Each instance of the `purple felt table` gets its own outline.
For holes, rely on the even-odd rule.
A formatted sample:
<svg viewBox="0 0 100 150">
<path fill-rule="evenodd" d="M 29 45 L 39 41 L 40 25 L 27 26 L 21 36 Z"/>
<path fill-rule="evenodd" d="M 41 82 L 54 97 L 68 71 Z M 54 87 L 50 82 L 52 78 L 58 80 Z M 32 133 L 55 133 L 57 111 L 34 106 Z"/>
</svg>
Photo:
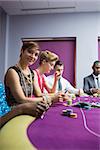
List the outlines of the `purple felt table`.
<svg viewBox="0 0 100 150">
<path fill-rule="evenodd" d="M 30 124 L 27 130 L 27 134 L 30 141 L 38 150 L 100 150 L 100 109 L 98 108 L 93 108 L 90 110 L 86 110 L 75 107 L 67 107 L 63 106 L 62 103 L 58 103 L 54 105 L 46 112 L 44 119 L 39 119 L 35 121 Z M 72 108 L 75 113 L 77 113 L 77 119 L 74 119 L 66 116 L 62 116 L 61 114 L 63 109 L 66 109 L 67 108 L 67 109 Z M 83 100 L 88 101 L 99 101 L 99 99 L 85 98 L 81 98 L 82 102 Z M 84 120 L 83 118 L 85 118 L 85 122 Z"/>
</svg>

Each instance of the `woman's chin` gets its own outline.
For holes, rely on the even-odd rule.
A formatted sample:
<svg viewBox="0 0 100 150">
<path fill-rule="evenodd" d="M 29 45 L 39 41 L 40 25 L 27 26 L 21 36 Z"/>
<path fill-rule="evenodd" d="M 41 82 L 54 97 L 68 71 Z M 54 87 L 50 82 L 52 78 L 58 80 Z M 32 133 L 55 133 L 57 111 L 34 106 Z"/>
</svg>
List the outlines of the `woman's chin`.
<svg viewBox="0 0 100 150">
<path fill-rule="evenodd" d="M 33 62 L 29 63 L 28 62 L 28 66 L 30 66 L 34 64 Z"/>
<path fill-rule="evenodd" d="M 49 74 L 50 72 L 51 71 L 46 71 L 46 74 Z"/>
<path fill-rule="evenodd" d="M 33 60 L 35 61 L 29 61 L 30 66 L 31 65 L 35 63 L 37 61 Z"/>
</svg>

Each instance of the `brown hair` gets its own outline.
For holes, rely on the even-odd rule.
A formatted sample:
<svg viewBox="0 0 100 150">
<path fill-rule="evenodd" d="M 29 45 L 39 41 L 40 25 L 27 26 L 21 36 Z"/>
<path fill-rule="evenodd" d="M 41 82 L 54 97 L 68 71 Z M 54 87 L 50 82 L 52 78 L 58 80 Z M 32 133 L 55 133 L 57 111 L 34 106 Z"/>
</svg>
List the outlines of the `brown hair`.
<svg viewBox="0 0 100 150">
<path fill-rule="evenodd" d="M 93 63 L 93 67 L 99 64 L 100 62 L 99 60 L 97 60 Z"/>
<path fill-rule="evenodd" d="M 57 61 L 59 59 L 58 55 L 48 50 L 44 50 L 46 51 L 42 51 L 40 54 L 40 63 L 39 61 L 40 65 L 44 59 L 46 62 Z"/>
<path fill-rule="evenodd" d="M 56 62 L 54 67 L 55 69 L 57 65 L 60 66 L 64 66 L 64 63 L 59 60 L 57 61 Z"/>
<path fill-rule="evenodd" d="M 40 50 L 38 43 L 30 41 L 28 42 L 24 41 L 26 42 L 23 42 L 23 44 L 21 50 L 22 51 L 28 50 L 33 48 L 37 48 L 35 49 Z M 20 55 L 21 57 L 21 54 Z"/>
</svg>

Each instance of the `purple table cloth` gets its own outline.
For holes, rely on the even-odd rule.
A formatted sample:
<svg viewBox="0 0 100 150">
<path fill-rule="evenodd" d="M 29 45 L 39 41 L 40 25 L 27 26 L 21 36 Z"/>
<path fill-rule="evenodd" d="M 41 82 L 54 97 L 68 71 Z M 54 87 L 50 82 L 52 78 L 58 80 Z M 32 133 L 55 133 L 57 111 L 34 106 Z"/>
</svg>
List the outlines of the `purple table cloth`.
<svg viewBox="0 0 100 150">
<path fill-rule="evenodd" d="M 39 119 L 35 121 L 30 124 L 27 130 L 27 134 L 29 139 L 34 146 L 39 150 L 100 150 L 100 109 L 98 108 L 93 108 L 90 110 L 85 110 L 75 107 L 66 107 L 61 104 L 63 103 L 57 103 L 48 110 L 45 115 L 43 119 Z M 63 109 L 70 109 L 68 108 L 72 108 L 75 113 L 77 113 L 77 117 L 78 116 L 76 119 L 61 115 Z M 88 101 L 96 101 L 100 99 L 96 99 L 88 98 L 90 99 L 84 98 L 80 99 L 83 100 Z"/>
</svg>

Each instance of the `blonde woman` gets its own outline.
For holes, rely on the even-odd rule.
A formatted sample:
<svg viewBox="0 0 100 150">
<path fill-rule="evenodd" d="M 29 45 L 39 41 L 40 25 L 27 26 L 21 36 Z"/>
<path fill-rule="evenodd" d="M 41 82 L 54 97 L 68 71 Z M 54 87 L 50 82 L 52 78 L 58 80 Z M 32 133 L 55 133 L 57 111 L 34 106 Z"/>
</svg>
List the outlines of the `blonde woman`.
<svg viewBox="0 0 100 150">
<path fill-rule="evenodd" d="M 43 74 L 47 73 L 51 73 L 50 72 L 53 68 L 54 70 L 54 66 L 56 62 L 59 58 L 56 54 L 50 51 L 46 50 L 44 51 L 42 51 L 40 55 L 39 65 L 37 69 L 35 70 L 34 71 L 34 81 L 33 85 L 34 83 L 34 88 L 37 96 L 39 96 L 43 95 L 44 91 L 44 89 L 46 89 L 48 93 L 55 93 L 57 81 L 58 81 L 59 75 L 55 74 L 55 77 L 54 82 L 52 88 L 50 88 L 46 81 L 46 76 Z"/>
</svg>

